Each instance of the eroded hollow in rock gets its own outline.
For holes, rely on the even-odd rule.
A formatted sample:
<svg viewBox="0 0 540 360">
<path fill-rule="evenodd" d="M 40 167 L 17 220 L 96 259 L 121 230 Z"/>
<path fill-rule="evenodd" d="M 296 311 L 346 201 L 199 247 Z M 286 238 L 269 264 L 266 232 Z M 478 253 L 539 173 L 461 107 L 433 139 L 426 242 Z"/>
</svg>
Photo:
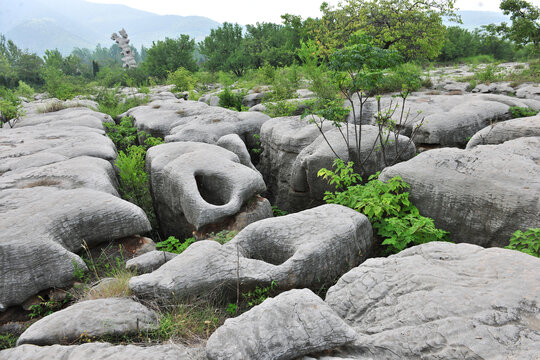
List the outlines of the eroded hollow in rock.
<svg viewBox="0 0 540 360">
<path fill-rule="evenodd" d="M 195 178 L 198 190 L 202 198 L 207 202 L 212 205 L 221 206 L 227 204 L 230 200 L 230 195 L 227 189 L 229 188 L 227 179 L 215 174 L 195 174 Z"/>
</svg>

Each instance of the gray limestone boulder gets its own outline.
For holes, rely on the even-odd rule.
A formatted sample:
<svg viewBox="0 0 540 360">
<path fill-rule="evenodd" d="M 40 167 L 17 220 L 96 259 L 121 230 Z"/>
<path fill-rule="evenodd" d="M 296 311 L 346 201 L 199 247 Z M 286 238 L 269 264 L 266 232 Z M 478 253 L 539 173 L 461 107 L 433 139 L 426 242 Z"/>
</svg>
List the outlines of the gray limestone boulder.
<svg viewBox="0 0 540 360">
<path fill-rule="evenodd" d="M 202 102 L 179 100 L 165 100 L 163 101 L 154 101 L 146 105 L 131 109 L 122 115 L 134 117 L 134 126 L 139 130 L 152 135 L 164 138 L 166 142 L 194 141 L 215 144 L 222 136 L 230 134 L 238 134 L 248 147 L 253 147 L 256 141 L 252 135 L 258 134 L 263 123 L 270 118 L 266 115 L 260 113 L 238 112 L 219 107 L 212 107 Z"/>
<path fill-rule="evenodd" d="M 251 161 L 251 158 L 245 144 L 237 134 L 230 134 L 223 136 L 217 141 L 216 145 L 224 148 L 232 152 L 237 155 L 239 159 L 241 164 L 256 170 Z"/>
<path fill-rule="evenodd" d="M 135 271 L 139 274 L 149 273 L 155 270 L 178 255 L 178 254 L 168 252 L 164 251 L 160 251 L 154 250 L 131 259 L 126 262 L 126 269 Z"/>
<path fill-rule="evenodd" d="M 467 144 L 466 149 L 471 149 L 479 145 L 494 145 L 503 143 L 506 141 L 522 137 L 540 137 L 540 115 L 535 116 L 515 119 L 495 123 L 481 130 L 474 135 Z"/>
<path fill-rule="evenodd" d="M 235 318 L 227 319 L 224 324 L 213 333 L 206 345 L 206 353 L 209 360 L 226 359 L 237 359 L 280 360 L 295 359 L 302 355 L 331 349 L 352 342 L 356 337 L 356 332 L 348 325 L 321 299 L 308 289 L 288 291 L 268 300 Z"/>
<path fill-rule="evenodd" d="M 263 150 L 258 167 L 264 177 L 268 189 L 266 195 L 270 201 L 281 209 L 288 210 L 284 208 L 291 202 L 290 197 L 290 181 L 293 171 L 293 165 L 299 153 L 321 135 L 314 124 L 310 124 L 308 119 L 301 119 L 299 115 L 293 117 L 286 117 L 274 118 L 266 122 L 261 128 L 260 141 Z M 332 124 L 324 124 L 322 129 L 327 130 L 332 129 Z"/>
<path fill-rule="evenodd" d="M 516 96 L 519 98 L 524 98 L 535 99 L 540 100 L 540 85 L 534 84 L 529 84 L 524 84 L 518 87 L 516 92 Z"/>
<path fill-rule="evenodd" d="M 242 104 L 247 107 L 250 108 L 256 105 L 261 103 L 266 94 L 267 93 L 261 92 L 257 93 L 252 93 L 245 96 L 244 97 L 242 101 Z"/>
<path fill-rule="evenodd" d="M 540 333 L 538 328 L 540 295 L 538 288 L 540 281 L 540 259 L 516 251 L 496 248 L 484 249 L 475 245 L 434 242 L 410 248 L 387 258 L 373 258 L 347 273 L 328 291 L 325 302 L 348 324 L 356 330 L 357 336 L 354 344 L 346 346 L 330 356 L 320 356 L 319 359 L 470 359 L 537 359 L 540 352 Z"/>
<path fill-rule="evenodd" d="M 256 171 L 242 164 L 236 154 L 219 146 L 204 143 L 184 142 L 178 142 L 156 146 L 150 149 L 147 154 L 147 166 L 150 175 L 151 189 L 156 211 L 164 234 L 171 234 L 181 238 L 190 237 L 194 230 L 200 231 L 206 226 L 222 222 L 227 218 L 236 215 L 246 203 L 256 195 L 264 192 L 266 188 L 262 176 Z"/>
<path fill-rule="evenodd" d="M 181 254 L 151 273 L 131 278 L 129 287 L 139 296 L 167 299 L 211 294 L 231 298 L 236 297 L 236 284 L 244 292 L 259 286 L 269 286 L 273 280 L 277 283 L 277 289 L 285 290 L 306 287 L 317 289 L 325 284 L 329 284 L 346 271 L 360 263 L 368 257 L 372 249 L 372 229 L 367 217 L 353 210 L 339 205 L 326 205 L 282 217 L 261 220 L 247 226 L 230 241 L 224 245 L 208 240 L 199 241 L 191 245 Z"/>
<path fill-rule="evenodd" d="M 139 303 L 127 298 L 107 298 L 105 299 L 89 300 L 80 302 L 45 317 L 30 326 L 17 340 L 17 345 L 28 344 L 40 345 L 69 344 L 83 336 L 94 337 L 109 335 L 121 335 L 156 329 L 158 323 L 156 313 Z"/>
<path fill-rule="evenodd" d="M 450 240 L 457 242 L 467 242 L 487 247 L 507 245 L 512 234 L 517 230 L 540 227 L 540 137 L 522 137 L 497 145 L 485 145 L 466 150 L 447 148 L 427 151 L 406 162 L 386 168 L 378 178 L 385 181 L 395 176 L 399 176 L 410 185 L 410 199 L 418 208 L 422 215 L 434 218 L 436 226 L 450 232 Z"/>
<path fill-rule="evenodd" d="M 371 175 L 393 164 L 410 159 L 416 155 L 416 150 L 413 142 L 407 137 L 403 136 L 393 137 L 383 148 L 377 141 L 379 133 L 375 126 L 363 125 L 361 129 L 360 161 L 358 161 L 357 149 L 355 145 L 355 125 L 351 125 L 349 132 L 349 148 L 345 142 L 341 133 L 337 129 L 333 129 L 318 137 L 298 154 L 292 166 L 292 173 L 287 185 L 289 189 L 289 199 L 293 200 L 288 203 L 276 202 L 277 206 L 288 211 L 297 211 L 301 209 L 324 203 L 322 199 L 326 191 L 335 191 L 335 186 L 328 183 L 329 182 L 316 174 L 322 168 L 333 169 L 333 163 L 336 158 L 335 151 L 344 162 L 353 161 L 355 165 L 355 172 L 361 175 L 362 179 L 366 179 Z M 356 131 L 360 132 L 360 127 L 356 125 Z M 362 163 L 362 167 L 357 165 Z"/>
<path fill-rule="evenodd" d="M 52 126 L 56 127 L 63 126 L 82 126 L 104 130 L 103 123 L 114 123 L 113 119 L 108 115 L 94 111 L 85 107 L 69 107 L 69 108 L 53 112 L 29 114 L 23 117 L 16 123 L 15 127 L 36 126 L 34 125 L 47 126 Z"/>
<path fill-rule="evenodd" d="M 0 358 L 4 360 L 81 360 L 85 359 L 100 360 L 202 360 L 206 358 L 203 350 L 194 348 L 188 348 L 178 344 L 157 345 L 145 347 L 132 345 L 114 345 L 107 343 L 96 342 L 70 346 L 56 345 L 50 346 L 22 345 L 15 348 L 0 351 Z"/>
</svg>

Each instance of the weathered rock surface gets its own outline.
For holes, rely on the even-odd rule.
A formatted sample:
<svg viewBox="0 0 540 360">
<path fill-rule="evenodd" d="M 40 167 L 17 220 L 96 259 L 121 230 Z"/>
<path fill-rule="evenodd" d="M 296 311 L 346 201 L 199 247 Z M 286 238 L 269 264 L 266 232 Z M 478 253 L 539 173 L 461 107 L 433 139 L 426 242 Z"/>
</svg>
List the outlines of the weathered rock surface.
<svg viewBox="0 0 540 360">
<path fill-rule="evenodd" d="M 226 149 L 232 152 L 237 155 L 239 159 L 241 164 L 256 170 L 251 161 L 251 158 L 245 144 L 237 134 L 230 134 L 221 137 L 215 144 Z"/>
<path fill-rule="evenodd" d="M 102 122 L 111 121 L 110 117 L 83 108 L 75 108 L 24 118 L 13 128 L 0 128 L 0 227 L 2 234 L 0 247 L 0 312 L 9 306 L 23 303 L 28 297 L 48 288 L 66 286 L 72 282 L 75 267 L 85 268 L 84 262 L 74 253 L 81 251 L 85 242 L 90 248 L 102 242 L 121 238 L 150 230 L 150 225 L 143 211 L 136 206 L 117 197 L 115 173 L 110 161 L 116 159 L 116 149 L 104 132 Z"/>
<path fill-rule="evenodd" d="M 130 288 L 139 296 L 152 296 L 162 299 L 186 296 L 207 295 L 214 292 L 224 296 L 236 296 L 236 287 L 237 281 L 242 289 L 248 290 L 258 286 L 267 286 L 274 280 L 277 284 L 277 288 L 285 290 L 295 288 L 310 287 L 315 288 L 333 282 L 338 276 L 362 261 L 370 254 L 372 247 L 372 229 L 367 217 L 353 210 L 339 205 L 326 205 L 278 218 L 266 219 L 250 224 L 230 241 L 224 245 L 208 240 L 196 242 L 181 254 L 168 262 L 152 273 L 135 277 L 130 280 Z"/>
<path fill-rule="evenodd" d="M 41 345 L 68 344 L 78 339 L 82 336 L 95 337 L 107 335 L 119 335 L 155 329 L 157 325 L 157 317 L 155 313 L 140 303 L 126 298 L 108 298 L 106 299 L 88 300 L 76 304 L 47 316 L 33 324 L 18 338 L 17 345 L 28 344 Z"/>
<path fill-rule="evenodd" d="M 423 124 L 418 130 L 414 140 L 416 145 L 464 146 L 469 138 L 483 128 L 495 122 L 510 119 L 510 114 L 509 110 L 510 106 L 527 107 L 540 110 L 540 101 L 532 99 L 519 99 L 510 96 L 490 94 L 470 94 L 450 96 L 432 95 L 428 93 L 415 93 L 408 97 L 404 110 L 404 115 L 401 125 L 404 129 L 404 135 L 410 136 L 414 128 L 423 120 Z M 362 123 L 372 124 L 374 120 L 373 116 L 377 110 L 377 104 L 373 99 L 364 104 L 364 115 L 362 119 Z M 381 102 L 383 110 L 388 108 L 391 102 L 395 105 L 397 100 L 385 95 Z M 402 103 L 401 103 L 392 117 L 398 124 L 400 120 Z M 355 104 L 356 111 L 359 112 L 359 105 Z M 352 121 L 351 114 L 348 121 Z"/>
<path fill-rule="evenodd" d="M 131 109 L 123 115 L 134 116 L 134 125 L 141 131 L 164 138 L 166 142 L 187 141 L 193 141 L 214 144 L 224 135 L 238 134 L 248 147 L 254 147 L 256 140 L 252 136 L 259 133 L 261 125 L 270 118 L 265 114 L 249 112 L 238 112 L 219 107 L 212 107 L 202 102 L 179 100 L 166 100 L 162 101 L 154 101 L 146 105 Z"/>
<path fill-rule="evenodd" d="M 262 126 L 261 131 L 262 152 L 259 168 L 264 177 L 268 187 L 268 199 L 279 208 L 290 212 L 297 211 L 322 204 L 325 191 L 331 191 L 336 190 L 327 181 L 317 176 L 317 172 L 322 168 L 332 169 L 334 160 L 336 156 L 329 146 L 326 140 L 328 140 L 334 150 L 345 162 L 353 161 L 357 164 L 356 156 L 355 125 L 350 124 L 349 149 L 340 132 L 327 121 L 322 124 L 326 139 L 321 134 L 315 124 L 310 124 L 308 119 L 300 119 L 300 117 L 284 117 L 271 119 Z M 379 147 L 373 146 L 379 131 L 372 125 L 362 125 L 362 140 L 360 149 L 363 165 L 363 169 L 357 166 L 356 170 L 364 178 L 381 170 L 388 164 L 395 163 L 398 159 L 407 160 L 415 155 L 415 146 L 407 137 L 401 136 L 385 146 L 385 157 Z M 396 157 L 396 147 L 399 151 L 400 157 Z"/>
<path fill-rule="evenodd" d="M 60 345 L 46 346 L 43 347 L 34 345 L 22 345 L 15 348 L 0 351 L 0 357 L 4 360 L 80 360 L 84 359 L 101 360 L 201 360 L 205 359 L 204 350 L 188 348 L 178 344 L 158 345 L 146 347 L 142 347 L 133 345 L 114 345 L 107 343 L 102 343 L 98 342 L 79 345 L 64 346 Z"/>
<path fill-rule="evenodd" d="M 151 181 L 151 188 L 156 211 L 164 233 L 174 235 L 178 237 L 190 237 L 193 230 L 200 230 L 205 226 L 221 222 L 227 218 L 236 214 L 252 198 L 266 189 L 262 176 L 256 171 L 251 168 L 241 164 L 237 155 L 230 151 L 218 146 L 204 143 L 184 142 L 157 145 L 147 152 L 147 160 Z"/>
<path fill-rule="evenodd" d="M 523 84 L 517 88 L 516 95 L 519 98 L 524 98 L 540 100 L 540 85 L 530 84 Z"/>
<path fill-rule="evenodd" d="M 450 239 L 456 242 L 467 242 L 486 247 L 507 245 L 514 231 L 540 227 L 540 137 L 523 137 L 497 145 L 483 145 L 470 150 L 463 150 L 447 148 L 427 151 L 408 161 L 385 169 L 380 175 L 380 179 L 385 181 L 395 176 L 401 176 L 404 181 L 411 185 L 410 198 L 418 208 L 421 214 L 433 218 L 437 226 L 450 232 Z"/>
<path fill-rule="evenodd" d="M 373 258 L 347 273 L 327 292 L 326 303 L 358 333 L 355 343 L 342 349 L 333 356 L 322 356 L 318 359 L 538 359 L 540 351 L 539 310 L 540 259 L 515 251 L 496 248 L 484 249 L 475 245 L 434 242 L 414 247 L 387 258 Z"/>
<path fill-rule="evenodd" d="M 151 272 L 155 270 L 178 255 L 170 252 L 153 250 L 155 251 L 149 252 L 131 259 L 126 262 L 126 269 L 131 270 L 137 271 L 137 273 L 142 274 Z"/>
<path fill-rule="evenodd" d="M 277 360 L 294 359 L 302 355 L 334 348 L 352 342 L 356 337 L 355 331 L 350 327 L 321 299 L 308 289 L 289 291 L 267 300 L 245 313 L 235 318 L 227 319 L 224 325 L 217 329 L 209 339 L 206 345 L 206 353 L 209 359 L 213 360 L 222 359 L 244 359 Z"/>
<path fill-rule="evenodd" d="M 467 144 L 466 149 L 470 149 L 479 145 L 498 144 L 504 143 L 506 141 L 522 137 L 529 137 L 540 136 L 540 115 L 536 115 L 536 116 L 514 119 L 496 123 L 485 128 L 476 133 L 469 141 Z"/>
</svg>

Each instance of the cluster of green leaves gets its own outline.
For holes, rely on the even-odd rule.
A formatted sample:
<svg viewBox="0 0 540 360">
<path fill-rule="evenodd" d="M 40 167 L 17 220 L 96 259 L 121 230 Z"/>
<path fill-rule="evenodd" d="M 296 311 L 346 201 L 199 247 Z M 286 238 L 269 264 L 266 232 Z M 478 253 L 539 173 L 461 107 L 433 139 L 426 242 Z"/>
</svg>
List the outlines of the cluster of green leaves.
<svg viewBox="0 0 540 360">
<path fill-rule="evenodd" d="M 229 303 L 226 309 L 226 312 L 233 316 L 237 314 L 239 310 L 239 304 L 244 309 L 248 310 L 253 307 L 262 303 L 269 297 L 272 295 L 277 285 L 276 281 L 272 281 L 269 286 L 264 287 L 256 286 L 255 289 L 249 291 L 241 294 L 242 299 L 242 303 L 237 304 Z"/>
<path fill-rule="evenodd" d="M 20 99 L 15 92 L 9 89 L 0 86 L 0 127 L 3 127 L 3 124 L 7 124 L 12 128 L 16 122 L 20 117 L 24 115 L 24 111 L 22 109 L 22 103 Z"/>
<path fill-rule="evenodd" d="M 265 109 L 264 113 L 268 115 L 273 118 L 278 117 L 294 116 L 297 112 L 299 107 L 299 103 L 294 101 L 280 100 L 282 101 L 268 102 L 264 102 Z"/>
<path fill-rule="evenodd" d="M 195 42 L 187 35 L 183 34 L 176 39 L 167 38 L 163 41 L 159 40 L 153 43 L 152 47 L 147 50 L 146 58 L 142 66 L 148 76 L 153 76 L 162 79 L 167 78 L 168 74 L 175 71 L 181 67 L 193 72 L 197 70 L 197 65 L 193 56 L 195 49 Z"/>
<path fill-rule="evenodd" d="M 517 250 L 536 257 L 540 257 L 540 228 L 531 228 L 524 232 L 520 230 L 514 232 L 511 238 L 508 246 L 505 247 L 508 249 Z"/>
<path fill-rule="evenodd" d="M 273 205 L 272 208 L 273 216 L 275 217 L 284 216 L 288 214 L 288 212 L 284 210 L 279 209 L 277 206 Z"/>
<path fill-rule="evenodd" d="M 18 337 L 9 333 L 5 333 L 7 334 L 0 334 L 0 351 L 3 350 L 15 347 Z"/>
<path fill-rule="evenodd" d="M 535 116 L 536 114 L 540 113 L 540 110 L 535 110 L 531 108 L 527 107 L 523 107 L 512 106 L 510 109 L 511 116 L 513 119 L 518 118 Z"/>
<path fill-rule="evenodd" d="M 103 123 L 107 130 L 107 134 L 115 144 L 118 151 L 127 151 L 128 147 L 136 143 L 137 139 L 137 129 L 133 125 L 133 117 L 123 117 L 119 124 L 113 123 Z"/>
<path fill-rule="evenodd" d="M 243 111 L 243 99 L 246 94 L 246 91 L 236 91 L 232 90 L 228 87 L 227 87 L 218 94 L 219 100 L 219 106 L 233 110 L 239 111 Z"/>
<path fill-rule="evenodd" d="M 335 171 L 322 168 L 317 174 L 336 187 L 336 192 L 326 192 L 324 198 L 327 203 L 340 204 L 359 211 L 368 217 L 386 249 L 386 253 L 396 253 L 408 247 L 433 241 L 447 241 L 448 232 L 436 228 L 432 219 L 420 215 L 418 210 L 409 199 L 409 193 L 404 191 L 410 187 L 399 177 L 393 178 L 387 182 L 383 182 L 377 179 L 378 174 L 371 176 L 365 185 L 355 184 L 361 181 L 360 176 L 354 172 L 352 162 L 346 164 L 338 158 L 334 162 Z"/>
<path fill-rule="evenodd" d="M 71 297 L 68 292 L 68 294 L 63 300 L 59 301 L 53 298 L 46 300 L 41 296 L 37 296 L 40 302 L 29 306 L 30 314 L 29 313 L 30 318 L 34 318 L 38 317 L 39 318 L 44 317 L 51 314 L 56 311 L 60 310 L 62 308 L 71 301 Z"/>
<path fill-rule="evenodd" d="M 149 99 L 148 96 L 142 98 L 134 96 L 117 96 L 119 87 L 117 86 L 112 89 L 103 88 L 99 90 L 95 98 L 95 101 L 98 102 L 98 111 L 108 114 L 114 119 L 115 119 L 121 114 L 132 108 L 148 103 Z"/>
<path fill-rule="evenodd" d="M 194 89 L 196 85 L 196 80 L 192 73 L 188 70 L 182 67 L 180 67 L 174 71 L 168 74 L 167 82 L 170 84 L 175 85 L 174 91 L 178 92 L 189 91 Z"/>
<path fill-rule="evenodd" d="M 209 233 L 209 238 L 221 244 L 225 244 L 234 238 L 238 233 L 238 231 L 234 230 L 223 230 L 215 234 L 213 233 Z"/>
<path fill-rule="evenodd" d="M 178 239 L 173 236 L 167 237 L 167 239 L 156 244 L 156 249 L 160 250 L 174 253 L 179 254 L 188 248 L 191 244 L 195 242 L 195 238 L 191 237 L 186 239 L 182 242 Z"/>
</svg>

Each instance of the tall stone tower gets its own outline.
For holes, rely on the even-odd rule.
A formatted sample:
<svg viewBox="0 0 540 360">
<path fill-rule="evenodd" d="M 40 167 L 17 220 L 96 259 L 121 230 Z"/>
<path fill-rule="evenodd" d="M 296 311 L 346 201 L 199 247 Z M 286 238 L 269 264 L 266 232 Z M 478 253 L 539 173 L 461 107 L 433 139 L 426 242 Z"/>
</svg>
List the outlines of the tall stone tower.
<svg viewBox="0 0 540 360">
<path fill-rule="evenodd" d="M 129 43 L 130 41 L 126 32 L 123 28 L 119 32 L 120 36 L 116 33 L 111 34 L 111 39 L 117 43 L 121 49 L 121 53 L 123 56 L 122 60 L 123 62 L 123 67 L 128 68 L 136 68 L 137 66 L 133 53 L 131 51 Z"/>
</svg>

